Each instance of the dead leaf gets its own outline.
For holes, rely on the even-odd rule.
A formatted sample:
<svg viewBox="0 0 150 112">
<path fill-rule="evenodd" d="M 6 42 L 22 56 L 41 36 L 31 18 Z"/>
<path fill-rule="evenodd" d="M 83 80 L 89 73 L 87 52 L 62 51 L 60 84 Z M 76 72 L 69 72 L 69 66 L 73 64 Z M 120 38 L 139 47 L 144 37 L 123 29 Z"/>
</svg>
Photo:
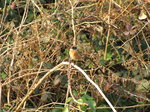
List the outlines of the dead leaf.
<svg viewBox="0 0 150 112">
<path fill-rule="evenodd" d="M 104 88 L 106 90 L 104 91 L 109 91 L 113 85 L 108 83 L 107 83 Z"/>
<path fill-rule="evenodd" d="M 16 3 L 14 1 L 11 5 L 11 9 L 14 10 L 16 7 Z"/>
<path fill-rule="evenodd" d="M 58 76 L 55 76 L 53 83 L 55 86 L 59 84 L 60 82 L 61 84 L 61 78 L 62 80 L 61 76 L 57 75 Z"/>
<path fill-rule="evenodd" d="M 138 18 L 139 20 L 143 20 L 147 18 L 147 16 L 144 11 L 145 10 L 141 10 L 141 11 Z"/>
<path fill-rule="evenodd" d="M 125 29 L 127 30 L 122 33 L 125 33 L 123 34 L 127 36 L 130 35 L 134 35 L 136 32 L 136 25 L 126 24 Z"/>
</svg>

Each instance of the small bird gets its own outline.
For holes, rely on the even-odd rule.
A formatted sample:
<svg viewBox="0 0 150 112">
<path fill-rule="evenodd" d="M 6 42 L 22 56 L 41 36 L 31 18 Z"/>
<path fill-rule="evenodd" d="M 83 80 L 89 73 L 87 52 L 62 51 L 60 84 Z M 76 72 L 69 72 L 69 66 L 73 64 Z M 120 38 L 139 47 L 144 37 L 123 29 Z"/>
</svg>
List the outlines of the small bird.
<svg viewBox="0 0 150 112">
<path fill-rule="evenodd" d="M 81 56 L 78 51 L 76 46 L 72 46 L 74 47 L 71 47 L 69 53 L 71 60 L 76 61 L 83 61 Z"/>
</svg>

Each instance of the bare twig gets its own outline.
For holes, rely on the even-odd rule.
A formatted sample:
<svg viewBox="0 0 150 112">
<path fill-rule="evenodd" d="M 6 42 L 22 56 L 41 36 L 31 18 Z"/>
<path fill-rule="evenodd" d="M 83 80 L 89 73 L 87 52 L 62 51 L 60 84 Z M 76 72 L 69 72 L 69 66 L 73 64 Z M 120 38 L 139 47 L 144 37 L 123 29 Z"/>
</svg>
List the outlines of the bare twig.
<svg viewBox="0 0 150 112">
<path fill-rule="evenodd" d="M 103 97 L 108 104 L 111 108 L 113 111 L 113 112 L 117 112 L 111 103 L 107 98 L 100 88 L 99 87 L 94 81 L 93 83 L 93 79 L 92 81 L 87 74 L 79 67 L 78 66 L 73 64 L 72 62 L 71 65 L 81 72 L 86 78 L 98 91 Z M 70 64 L 68 62 L 64 62 L 64 64 Z"/>
<path fill-rule="evenodd" d="M 22 100 L 16 108 L 15 111 L 18 111 L 21 107 L 23 104 L 29 97 L 38 86 L 53 72 L 56 71 L 56 70 L 64 65 L 68 65 L 71 63 L 67 62 L 63 62 L 61 63 L 53 68 L 54 69 L 51 69 L 37 82 L 30 90 Z M 92 85 L 94 85 L 94 86 L 99 92 L 103 97 L 108 104 L 111 108 L 113 111 L 113 112 L 117 112 L 113 106 L 104 94 L 97 84 L 91 80 L 87 74 L 79 67 L 78 66 L 73 64 L 72 62 L 71 65 L 81 72 Z"/>
<path fill-rule="evenodd" d="M 1 78 L 0 79 L 0 111 L 2 107 L 2 101 L 1 103 L 2 99 L 2 89 Z"/>
<path fill-rule="evenodd" d="M 71 7 L 71 15 L 72 19 L 71 17 L 72 24 L 72 28 L 74 35 L 73 45 L 76 45 L 76 32 L 74 22 L 74 3 L 70 0 L 69 0 Z"/>
<path fill-rule="evenodd" d="M 108 25 L 108 30 L 106 40 L 105 50 L 104 55 L 104 60 L 106 60 L 107 54 L 108 43 L 110 34 L 110 25 Z M 109 14 L 108 19 L 108 24 L 110 24 L 110 14 L 112 2 L 112 0 L 110 0 L 109 5 L 109 11 L 108 16 Z"/>
<path fill-rule="evenodd" d="M 30 87 L 30 90 L 21 101 L 19 104 L 19 106 L 18 104 L 15 110 L 16 111 L 18 111 L 21 107 L 23 104 L 29 97 L 38 86 L 48 77 L 51 73 L 55 71 L 63 65 L 65 64 L 63 62 L 61 63 L 53 68 L 54 69 L 50 69 L 38 82 L 34 84 L 34 87 L 33 85 L 31 89 Z"/>
<path fill-rule="evenodd" d="M 37 4 L 36 4 L 34 0 L 31 0 L 31 1 L 37 8 L 41 14 L 43 14 L 42 10 L 41 10 Z"/>
</svg>

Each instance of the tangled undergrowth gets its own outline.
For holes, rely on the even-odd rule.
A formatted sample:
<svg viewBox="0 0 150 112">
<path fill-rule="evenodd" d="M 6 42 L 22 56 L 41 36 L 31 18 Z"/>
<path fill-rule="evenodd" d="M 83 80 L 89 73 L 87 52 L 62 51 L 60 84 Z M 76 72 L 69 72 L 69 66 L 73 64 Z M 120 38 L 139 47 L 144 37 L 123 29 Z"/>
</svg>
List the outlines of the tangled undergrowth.
<svg viewBox="0 0 150 112">
<path fill-rule="evenodd" d="M 60 68 L 47 75 L 47 77 L 43 81 L 39 83 L 40 79 L 44 77 L 47 72 L 59 64 L 64 61 L 69 61 L 68 51 L 73 45 L 74 40 L 76 37 L 77 42 L 76 44 L 83 58 L 84 62 L 74 62 L 85 71 L 88 75 L 103 91 L 116 110 L 119 112 L 147 112 L 150 108 L 150 93 L 150 77 L 149 73 L 150 63 L 150 11 L 150 4 L 149 0 L 77 0 L 62 0 L 58 1 L 52 0 L 26 0 L 0 0 L 0 99 L 0 107 L 1 111 L 41 111 L 45 112 L 49 111 L 56 112 L 75 112 L 79 111 L 100 112 L 110 112 L 111 109 L 92 84 L 91 85 L 80 72 L 72 67 L 69 70 L 67 65 Z M 70 84 L 74 99 L 72 96 L 68 90 L 68 69 L 70 72 Z M 75 99 L 79 102 L 86 103 L 86 105 L 81 105 L 73 100 Z"/>
</svg>

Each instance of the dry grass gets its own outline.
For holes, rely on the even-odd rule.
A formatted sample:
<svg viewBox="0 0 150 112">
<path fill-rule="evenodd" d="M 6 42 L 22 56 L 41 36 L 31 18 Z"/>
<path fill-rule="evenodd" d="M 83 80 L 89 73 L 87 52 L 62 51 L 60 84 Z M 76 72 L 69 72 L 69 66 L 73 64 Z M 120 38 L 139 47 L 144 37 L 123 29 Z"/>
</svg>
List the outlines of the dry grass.
<svg viewBox="0 0 150 112">
<path fill-rule="evenodd" d="M 139 4 L 136 0 L 116 1 L 112 0 L 108 1 L 107 0 L 89 1 L 83 1 L 72 5 L 72 9 L 68 0 L 63 0 L 53 3 L 43 3 L 31 1 L 27 2 L 15 0 L 15 5 L 11 3 L 4 4 L 0 11 L 0 73 L 1 78 L 0 91 L 2 95 L 1 104 L 0 104 L 3 109 L 7 111 L 14 111 L 18 106 L 24 97 L 31 91 L 33 86 L 51 69 L 64 61 L 69 61 L 68 51 L 71 46 L 76 44 L 83 56 L 85 63 L 77 63 L 80 67 L 84 69 L 87 74 L 103 89 L 110 100 L 117 108 L 120 105 L 124 106 L 128 105 L 128 100 L 130 100 L 130 104 L 137 105 L 139 101 L 146 103 L 140 111 L 140 112 L 144 112 L 148 111 L 148 105 L 145 105 L 150 102 L 148 95 L 150 88 L 146 86 L 149 85 L 149 80 L 150 56 L 149 58 L 150 50 L 149 44 L 150 42 L 150 32 L 149 20 L 150 16 L 149 9 L 150 3 L 146 0 Z M 21 107 L 24 111 L 31 107 L 33 111 L 43 109 L 43 110 L 52 109 L 56 104 L 65 105 L 64 103 L 67 95 L 67 82 L 68 80 L 67 75 L 68 67 L 66 66 L 54 72 L 43 81 L 24 102 Z M 87 91 L 95 100 L 98 106 L 103 100 L 94 87 L 86 81 L 86 79 L 77 70 L 71 69 L 70 75 L 71 77 L 71 88 L 79 93 L 82 91 Z M 147 18 L 142 20 L 138 19 L 141 11 L 144 10 L 144 14 L 146 14 Z M 77 111 L 77 105 L 69 103 L 71 111 Z M 125 105 L 121 102 L 123 98 L 125 102 Z M 117 111 L 124 111 L 125 108 L 123 108 Z M 130 108 L 138 108 L 138 107 L 134 106 Z M 78 99 L 80 95 L 75 97 Z"/>
</svg>

